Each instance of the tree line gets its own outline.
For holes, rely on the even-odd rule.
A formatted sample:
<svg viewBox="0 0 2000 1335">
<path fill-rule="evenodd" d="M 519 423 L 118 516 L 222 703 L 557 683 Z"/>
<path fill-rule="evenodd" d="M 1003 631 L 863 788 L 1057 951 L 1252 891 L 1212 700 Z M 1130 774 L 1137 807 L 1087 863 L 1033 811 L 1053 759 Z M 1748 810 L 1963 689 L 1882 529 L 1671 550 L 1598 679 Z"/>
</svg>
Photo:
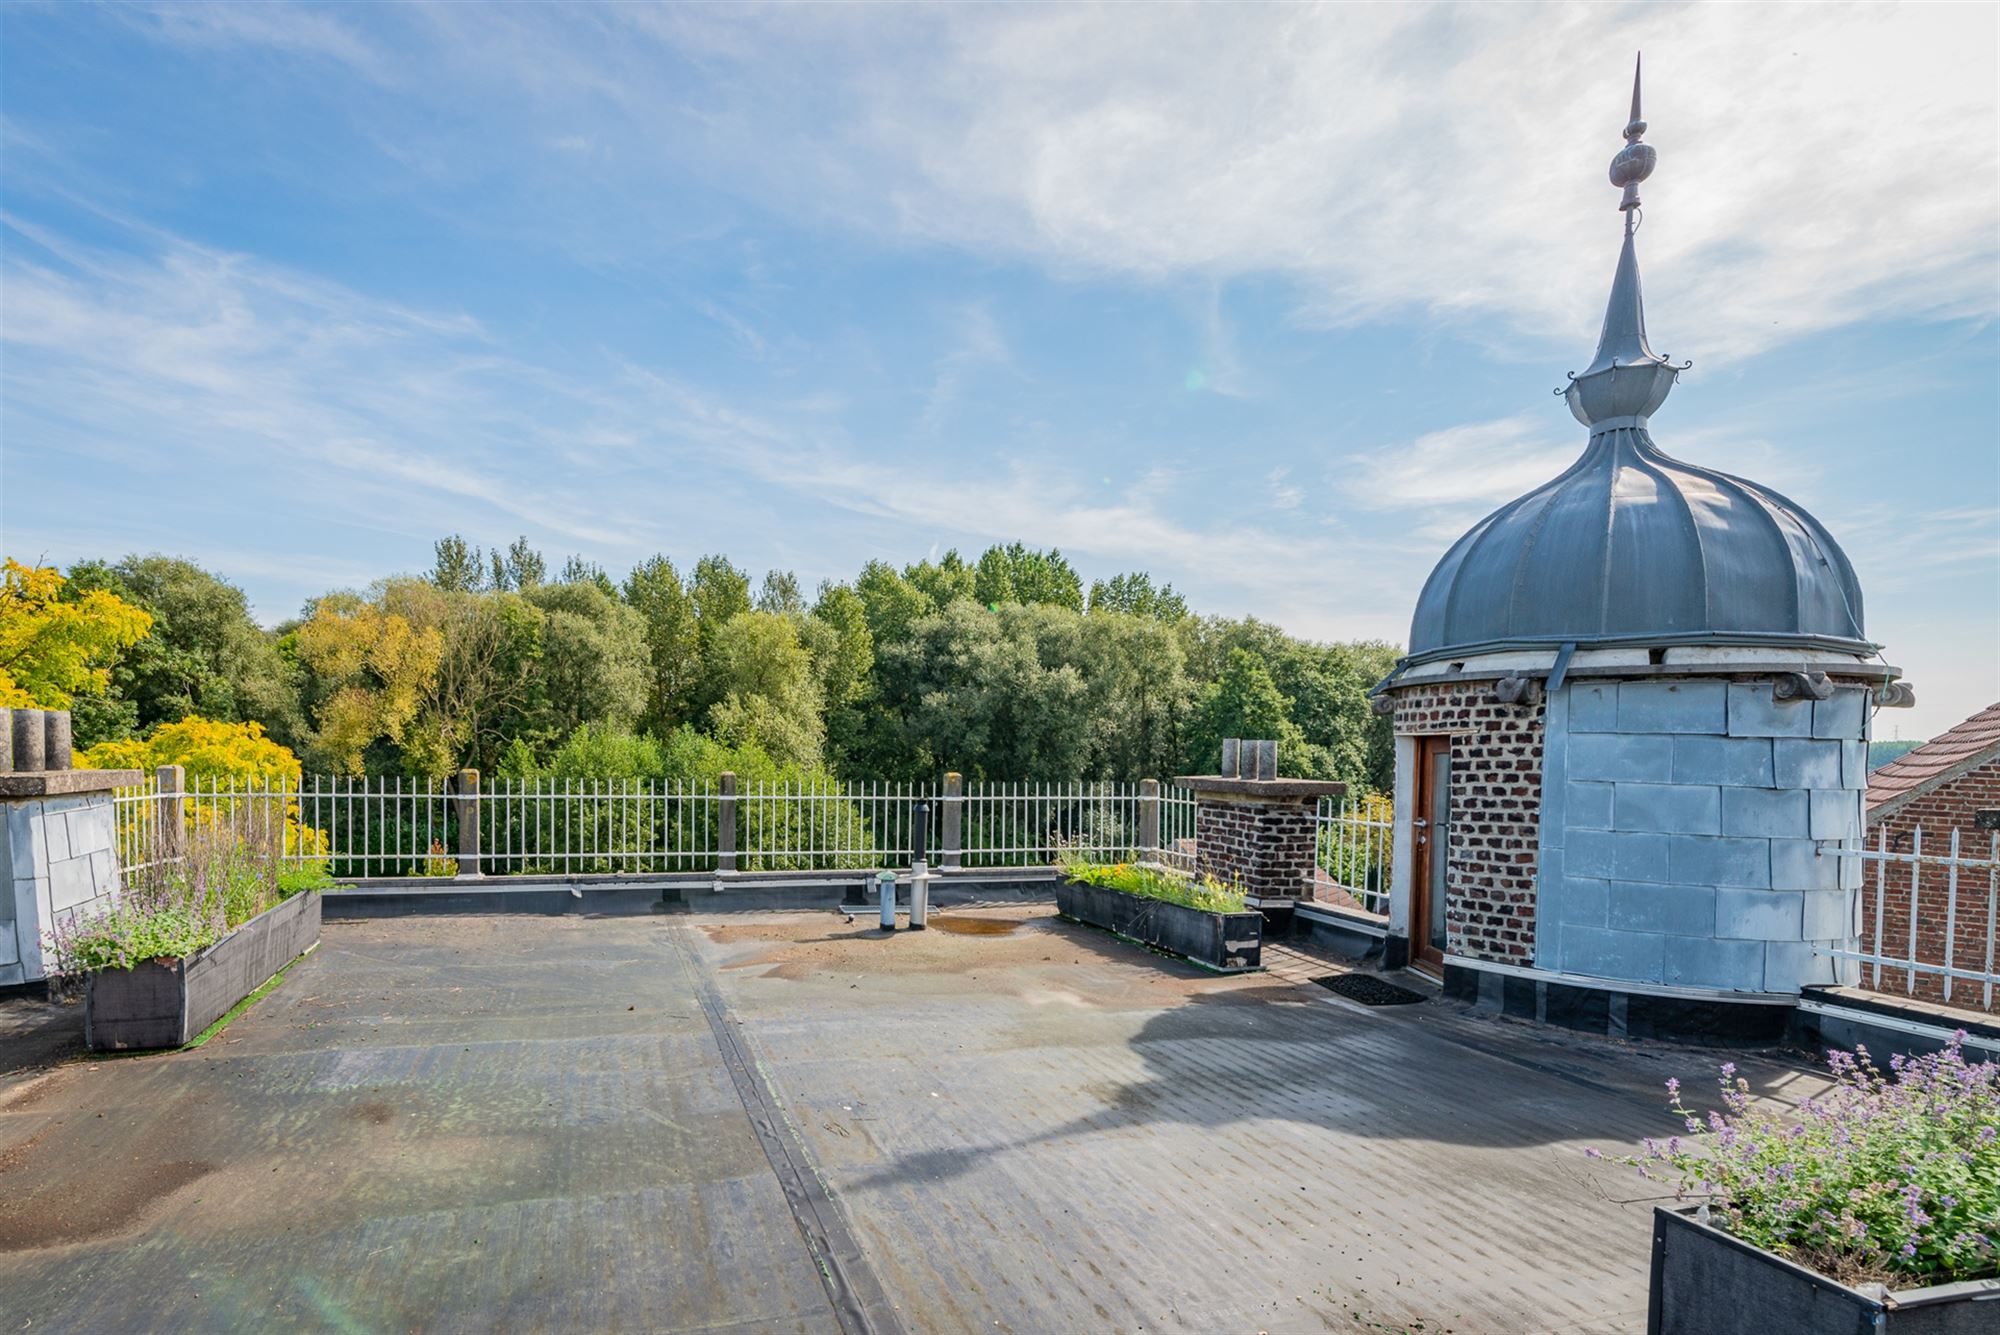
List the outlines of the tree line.
<svg viewBox="0 0 2000 1335">
<path fill-rule="evenodd" d="M 850 581 L 821 583 L 809 600 L 791 571 L 771 570 L 758 579 L 716 554 L 685 570 L 657 555 L 617 578 L 578 556 L 554 570 L 525 539 L 486 551 L 454 535 L 437 542 L 432 569 L 310 599 L 298 617 L 267 630 L 254 622 L 241 589 L 185 560 L 155 555 L 76 563 L 62 574 L 9 564 L 9 590 L 39 574 L 44 617 L 65 624 L 73 690 L 23 689 L 38 649 L 17 652 L 11 679 L 0 634 L 0 693 L 71 708 L 79 747 L 145 737 L 190 717 L 258 727 L 315 772 L 443 776 L 465 766 L 511 776 L 708 778 L 725 767 L 754 779 L 927 781 L 955 769 L 974 781 L 1128 780 L 1214 770 L 1222 737 L 1277 737 L 1282 772 L 1386 791 L 1392 758 L 1388 721 L 1370 712 L 1365 692 L 1391 667 L 1398 650 L 1381 642 L 1316 643 L 1263 622 L 1193 614 L 1173 589 L 1138 571 L 1086 584 L 1060 551 L 997 544 L 969 562 L 954 551 L 900 568 L 872 560 Z M 89 606 L 121 627 L 97 641 L 77 631 Z M 21 632 L 28 603 L 17 600 L 12 618 Z"/>
</svg>

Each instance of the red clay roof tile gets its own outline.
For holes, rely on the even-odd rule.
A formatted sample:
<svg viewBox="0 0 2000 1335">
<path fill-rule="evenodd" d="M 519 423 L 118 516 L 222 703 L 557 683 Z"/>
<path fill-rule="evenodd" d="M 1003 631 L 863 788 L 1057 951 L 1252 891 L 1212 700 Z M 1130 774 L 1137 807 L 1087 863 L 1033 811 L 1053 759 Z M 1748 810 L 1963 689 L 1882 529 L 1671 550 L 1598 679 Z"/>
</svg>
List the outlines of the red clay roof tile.
<svg viewBox="0 0 2000 1335">
<path fill-rule="evenodd" d="M 1944 733 L 1869 773 L 1865 802 L 1870 809 L 1929 785 L 1943 774 L 1988 749 L 2000 747 L 2000 703 L 1992 704 Z"/>
</svg>

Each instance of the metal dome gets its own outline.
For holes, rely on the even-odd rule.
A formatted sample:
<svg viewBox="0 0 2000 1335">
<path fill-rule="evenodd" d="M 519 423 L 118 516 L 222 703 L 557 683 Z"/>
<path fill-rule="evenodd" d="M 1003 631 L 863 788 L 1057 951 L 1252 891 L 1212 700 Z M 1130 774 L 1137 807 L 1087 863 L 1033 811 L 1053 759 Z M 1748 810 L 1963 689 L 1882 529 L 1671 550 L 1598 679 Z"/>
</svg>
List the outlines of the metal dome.
<svg viewBox="0 0 2000 1335">
<path fill-rule="evenodd" d="M 1812 647 L 1847 653 L 1866 652 L 1860 587 L 1848 559 L 1821 524 L 1796 503 L 1753 482 L 1676 460 L 1657 449 L 1643 425 L 1601 426 L 1576 464 L 1557 478 L 1500 508 L 1455 543 L 1432 573 L 1419 598 L 1410 634 L 1411 661 L 1512 646 L 1628 643 L 1719 644 Z"/>
<path fill-rule="evenodd" d="M 1758 484 L 1673 459 L 1656 448 L 1648 432 L 1649 416 L 1663 404 L 1682 369 L 1649 349 L 1634 241 L 1638 209 L 1637 183 L 1651 173 L 1655 157 L 1638 139 L 1644 132 L 1636 71 L 1627 148 L 1612 165 L 1612 181 L 1624 188 L 1625 234 L 1596 356 L 1560 393 L 1591 433 L 1584 455 L 1565 473 L 1494 512 L 1454 544 L 1429 577 L 1416 606 L 1406 665 L 1488 649 L 1576 644 L 1764 645 L 1866 654 L 1860 588 L 1849 561 L 1821 524 L 1796 503 Z"/>
</svg>

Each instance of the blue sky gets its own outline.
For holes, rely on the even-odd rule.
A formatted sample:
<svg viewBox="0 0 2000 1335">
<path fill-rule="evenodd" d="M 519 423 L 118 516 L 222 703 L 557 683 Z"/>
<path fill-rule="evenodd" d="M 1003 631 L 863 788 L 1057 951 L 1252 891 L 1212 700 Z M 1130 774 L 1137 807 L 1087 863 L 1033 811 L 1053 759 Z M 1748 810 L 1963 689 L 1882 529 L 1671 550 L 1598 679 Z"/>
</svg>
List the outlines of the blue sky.
<svg viewBox="0 0 2000 1335">
<path fill-rule="evenodd" d="M 267 621 L 326 588 L 424 568 L 441 533 L 580 553 L 618 572 L 655 551 L 843 579 L 874 555 L 898 562 L 1015 539 L 1063 548 L 1089 578 L 1142 567 L 1182 588 L 1199 611 L 1265 616 L 1302 635 L 1401 639 L 1428 568 L 1478 515 L 1566 466 L 1583 435 L 1551 390 L 1589 360 L 1617 252 L 1619 217 L 1604 167 L 1620 144 L 1632 50 L 1646 50 L 1648 139 L 1661 152 L 1639 241 L 1654 347 L 1696 363 L 1652 425 L 1668 452 L 1773 484 L 1825 520 L 1862 574 L 1869 632 L 1918 685 L 1920 708 L 1877 723 L 1926 736 L 2000 696 L 2000 174 L 1995 9 L 1708 7 L 745 8 L 23 5 L 1 8 L 0 521 L 8 554 L 57 562 L 151 550 L 187 555 L 244 586 Z"/>
</svg>

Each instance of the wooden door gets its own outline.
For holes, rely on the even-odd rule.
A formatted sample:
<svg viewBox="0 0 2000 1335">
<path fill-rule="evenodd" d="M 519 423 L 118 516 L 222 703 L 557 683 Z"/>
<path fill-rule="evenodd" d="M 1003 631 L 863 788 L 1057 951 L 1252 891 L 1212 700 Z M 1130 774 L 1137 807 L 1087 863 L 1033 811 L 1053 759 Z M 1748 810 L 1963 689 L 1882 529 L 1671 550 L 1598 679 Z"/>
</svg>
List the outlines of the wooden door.
<svg viewBox="0 0 2000 1335">
<path fill-rule="evenodd" d="M 1447 859 L 1449 840 L 1451 756 L 1449 736 L 1424 736 L 1417 739 L 1416 808 L 1413 819 L 1413 857 L 1409 927 L 1411 965 L 1441 974 L 1446 944 Z"/>
</svg>

